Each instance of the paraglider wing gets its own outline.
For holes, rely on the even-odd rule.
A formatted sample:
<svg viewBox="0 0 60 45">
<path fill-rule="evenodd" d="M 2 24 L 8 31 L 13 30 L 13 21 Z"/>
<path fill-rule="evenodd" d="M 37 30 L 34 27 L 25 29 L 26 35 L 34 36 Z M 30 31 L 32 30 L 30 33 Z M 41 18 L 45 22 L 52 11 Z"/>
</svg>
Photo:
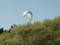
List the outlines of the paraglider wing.
<svg viewBox="0 0 60 45">
<path fill-rule="evenodd" d="M 28 11 L 25 11 L 23 14 L 23 16 L 26 16 Z"/>
<path fill-rule="evenodd" d="M 28 18 L 31 19 L 32 19 L 32 12 L 28 10 L 24 12 L 23 15 L 23 16 Z"/>
<path fill-rule="evenodd" d="M 27 18 L 32 19 L 32 13 L 33 12 L 29 11 L 27 13 Z"/>
</svg>

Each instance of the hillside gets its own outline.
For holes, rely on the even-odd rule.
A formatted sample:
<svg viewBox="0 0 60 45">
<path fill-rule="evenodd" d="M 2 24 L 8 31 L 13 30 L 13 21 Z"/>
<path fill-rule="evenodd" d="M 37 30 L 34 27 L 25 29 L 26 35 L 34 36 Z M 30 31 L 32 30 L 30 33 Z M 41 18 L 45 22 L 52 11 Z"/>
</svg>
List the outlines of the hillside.
<svg viewBox="0 0 60 45">
<path fill-rule="evenodd" d="M 20 25 L 12 29 L 11 28 L 11 32 L 5 32 L 1 34 L 0 35 L 0 45 L 60 45 L 60 16 L 51 20 L 47 20 L 47 19 L 42 22 L 36 22 L 33 24 L 29 23 L 25 25 Z"/>
</svg>

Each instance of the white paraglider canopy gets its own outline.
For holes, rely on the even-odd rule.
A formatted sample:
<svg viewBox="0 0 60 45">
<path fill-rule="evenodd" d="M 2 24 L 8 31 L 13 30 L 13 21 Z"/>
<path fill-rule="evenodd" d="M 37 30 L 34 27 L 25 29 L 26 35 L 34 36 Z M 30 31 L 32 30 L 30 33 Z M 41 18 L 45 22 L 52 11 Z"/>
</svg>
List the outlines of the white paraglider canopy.
<svg viewBox="0 0 60 45">
<path fill-rule="evenodd" d="M 27 11 L 23 12 L 23 16 L 26 17 L 31 20 L 32 18 L 32 12 L 29 10 L 25 10 Z"/>
</svg>

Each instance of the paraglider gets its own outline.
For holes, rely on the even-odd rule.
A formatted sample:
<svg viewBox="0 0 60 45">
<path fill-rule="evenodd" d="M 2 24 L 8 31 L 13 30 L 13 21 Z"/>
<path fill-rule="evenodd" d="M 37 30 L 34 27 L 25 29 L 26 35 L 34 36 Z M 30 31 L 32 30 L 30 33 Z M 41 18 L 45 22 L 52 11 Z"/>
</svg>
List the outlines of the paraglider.
<svg viewBox="0 0 60 45">
<path fill-rule="evenodd" d="M 23 16 L 28 18 L 28 19 L 32 20 L 32 12 L 30 10 L 26 10 L 23 14 Z"/>
</svg>

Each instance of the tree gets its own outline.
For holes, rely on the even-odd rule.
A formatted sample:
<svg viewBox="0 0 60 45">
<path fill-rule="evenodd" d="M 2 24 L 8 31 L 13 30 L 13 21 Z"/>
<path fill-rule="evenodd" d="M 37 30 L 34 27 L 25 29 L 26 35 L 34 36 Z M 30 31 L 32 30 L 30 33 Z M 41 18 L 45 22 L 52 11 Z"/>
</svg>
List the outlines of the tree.
<svg viewBox="0 0 60 45">
<path fill-rule="evenodd" d="M 0 28 L 0 33 L 3 33 L 3 28 L 4 27 Z"/>
</svg>

